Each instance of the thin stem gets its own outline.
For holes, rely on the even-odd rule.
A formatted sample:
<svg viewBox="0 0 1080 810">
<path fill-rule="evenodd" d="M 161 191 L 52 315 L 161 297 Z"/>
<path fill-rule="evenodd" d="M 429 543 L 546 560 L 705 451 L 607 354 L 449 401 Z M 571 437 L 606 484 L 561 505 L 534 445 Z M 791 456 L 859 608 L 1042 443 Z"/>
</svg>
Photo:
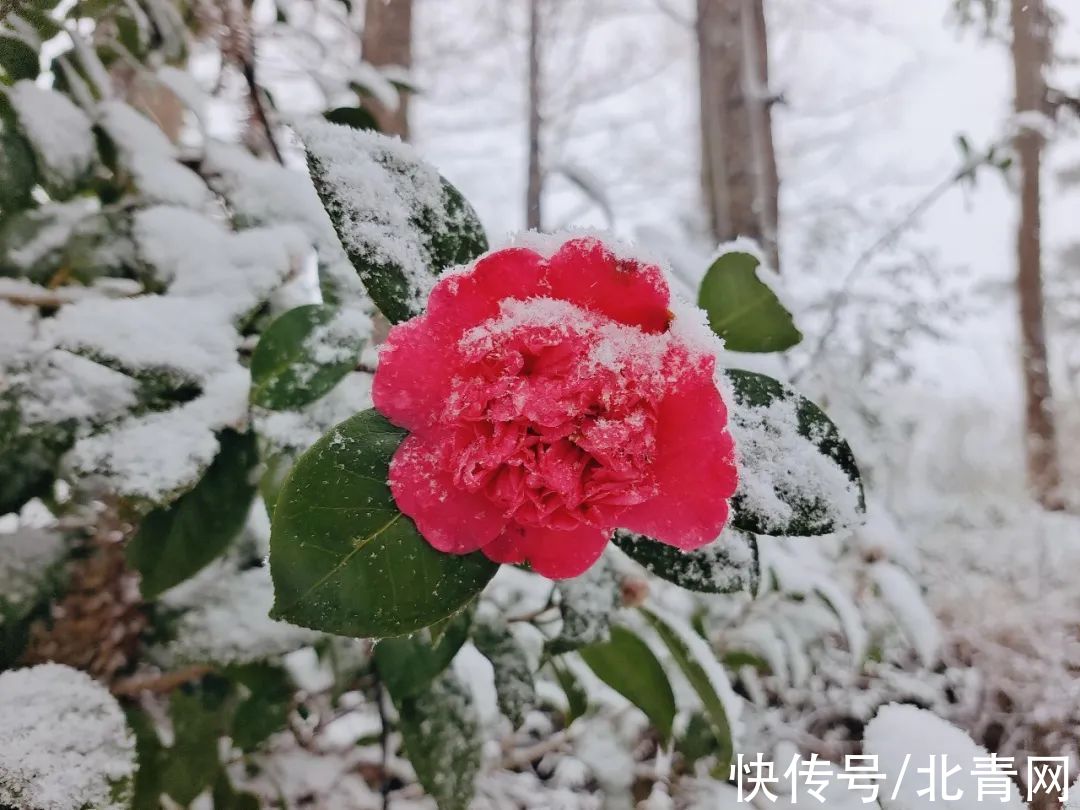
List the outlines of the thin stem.
<svg viewBox="0 0 1080 810">
<path fill-rule="evenodd" d="M 384 705 L 385 693 L 381 680 L 376 674 L 375 688 L 376 692 L 376 704 L 380 721 L 380 745 L 382 753 L 381 765 L 382 769 L 382 778 L 380 788 L 382 799 L 382 810 L 390 810 L 390 780 L 389 776 L 390 754 L 390 725 Z"/>
<path fill-rule="evenodd" d="M 827 313 L 826 325 L 820 334 L 806 364 L 792 376 L 792 382 L 796 382 L 812 367 L 820 361 L 830 341 L 839 327 L 841 312 L 850 299 L 850 290 L 857 275 L 875 256 L 916 223 L 925 212 L 929 209 L 959 182 L 971 176 L 974 170 L 986 160 L 975 162 L 969 161 L 946 177 L 917 200 L 904 216 L 891 225 L 879 238 L 861 252 L 843 278 L 839 289 L 831 301 Z"/>
</svg>

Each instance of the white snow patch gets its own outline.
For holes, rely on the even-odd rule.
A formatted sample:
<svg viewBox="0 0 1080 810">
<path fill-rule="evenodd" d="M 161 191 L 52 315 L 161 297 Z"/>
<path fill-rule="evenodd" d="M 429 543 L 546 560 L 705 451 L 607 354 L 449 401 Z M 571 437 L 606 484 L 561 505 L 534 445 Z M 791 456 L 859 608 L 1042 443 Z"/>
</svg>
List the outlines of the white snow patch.
<svg viewBox="0 0 1080 810">
<path fill-rule="evenodd" d="M 227 427 L 241 430 L 246 423 L 250 375 L 246 369 L 234 363 L 232 368 L 207 380 L 201 396 L 169 410 L 130 417 L 105 431 L 80 439 L 64 458 L 65 466 L 80 476 L 105 476 L 111 480 L 111 486 L 120 494 L 159 503 L 167 501 L 194 485 L 216 456 L 220 445 L 215 432 Z"/>
<path fill-rule="evenodd" d="M 0 713 L 5 731 L 0 738 L 0 804 L 44 810 L 77 810 L 88 807 L 110 810 L 128 806 L 123 789 L 114 797 L 113 788 L 131 779 L 136 769 L 133 736 L 127 728 L 123 712 L 108 690 L 80 671 L 58 664 L 43 665 L 0 673 Z"/>
<path fill-rule="evenodd" d="M 7 610 L 21 608 L 37 597 L 47 580 L 50 570 L 66 553 L 66 546 L 60 533 L 40 528 L 20 528 L 11 533 L 0 533 L 0 628 L 4 623 L 4 617 Z"/>
<path fill-rule="evenodd" d="M 931 712 L 909 705 L 890 704 L 882 708 L 864 730 L 864 753 L 878 756 L 878 769 L 888 777 L 881 784 L 880 801 L 885 810 L 912 810 L 937 807 L 941 802 L 959 810 L 976 809 L 985 806 L 991 799 L 978 800 L 979 778 L 972 774 L 981 761 L 985 765 L 990 754 L 966 734 Z M 962 796 L 946 802 L 941 795 L 942 785 L 939 769 L 936 790 L 920 797 L 917 792 L 927 787 L 929 776 L 916 774 L 915 768 L 941 767 L 942 757 L 947 757 L 947 768 L 959 766 L 959 770 L 949 778 L 949 791 L 962 791 Z M 992 800 L 994 806 L 1021 810 L 1024 805 L 1012 780 L 1006 777 L 1002 780 L 1008 788 L 1008 799 L 1005 803 L 995 796 Z M 901 775 L 905 768 L 905 758 L 909 758 L 903 780 Z M 895 799 L 890 798 L 895 790 L 897 794 Z"/>
<path fill-rule="evenodd" d="M 313 631 L 268 618 L 273 602 L 273 585 L 268 567 L 256 567 L 236 573 L 227 572 L 195 589 L 191 589 L 172 598 L 167 593 L 162 599 L 172 608 L 188 609 L 177 622 L 175 638 L 156 656 L 167 666 L 197 663 L 241 664 L 279 657 L 317 641 L 322 635 Z"/>
</svg>

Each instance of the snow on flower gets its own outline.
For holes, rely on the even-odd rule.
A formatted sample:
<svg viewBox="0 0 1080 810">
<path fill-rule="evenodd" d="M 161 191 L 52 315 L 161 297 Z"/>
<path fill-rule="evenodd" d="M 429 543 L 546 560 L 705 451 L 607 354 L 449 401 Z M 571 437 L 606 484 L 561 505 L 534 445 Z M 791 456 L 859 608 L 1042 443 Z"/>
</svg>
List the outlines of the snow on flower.
<svg viewBox="0 0 1080 810">
<path fill-rule="evenodd" d="M 714 381 L 715 356 L 674 326 L 667 283 L 658 267 L 618 256 L 596 238 L 569 240 L 547 258 L 527 248 L 508 248 L 487 255 L 465 270 L 442 278 L 432 291 L 426 313 L 393 328 L 381 353 L 373 389 L 374 405 L 394 423 L 411 431 L 396 453 L 390 468 L 390 485 L 399 508 L 414 520 L 427 541 L 443 552 L 463 554 L 479 550 L 498 563 L 529 563 L 537 573 L 553 578 L 577 577 L 596 561 L 616 527 L 632 530 L 687 551 L 714 541 L 726 523 L 737 477 L 726 408 Z"/>
</svg>

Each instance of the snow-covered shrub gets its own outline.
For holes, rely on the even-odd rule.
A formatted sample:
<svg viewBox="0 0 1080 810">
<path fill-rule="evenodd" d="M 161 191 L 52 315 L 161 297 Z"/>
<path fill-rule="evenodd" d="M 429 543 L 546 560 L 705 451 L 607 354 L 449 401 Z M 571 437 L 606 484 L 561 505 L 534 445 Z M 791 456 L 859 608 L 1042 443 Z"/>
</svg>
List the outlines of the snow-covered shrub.
<svg viewBox="0 0 1080 810">
<path fill-rule="evenodd" d="M 847 648 L 837 668 L 853 673 L 883 645 L 858 593 L 869 588 L 900 618 L 916 654 L 929 662 L 936 653 L 901 551 L 890 547 L 838 584 L 828 572 L 835 559 L 866 557 L 849 531 L 862 519 L 863 491 L 853 454 L 828 416 L 789 386 L 753 370 L 729 369 L 718 377 L 738 446 L 740 480 L 729 526 L 714 543 L 689 554 L 622 532 L 587 575 L 553 583 L 510 566 L 433 551 L 397 508 L 384 481 L 402 434 L 370 409 L 375 315 L 397 323 L 421 312 L 437 275 L 486 252 L 487 238 L 466 200 L 406 145 L 318 121 L 300 126 L 313 180 L 271 158 L 287 140 L 267 119 L 267 94 L 252 85 L 244 102 L 265 126 L 255 150 L 211 137 L 206 120 L 214 103 L 178 65 L 186 49 L 206 46 L 185 28 L 180 6 L 160 0 L 14 13 L 4 33 L 55 39 L 50 61 L 16 75 L 6 62 L 0 105 L 0 499 L 0 666 L 16 700 L 38 707 L 65 687 L 102 721 L 84 731 L 99 753 L 40 796 L 26 788 L 28 768 L 66 740 L 44 732 L 44 753 L 2 748 L 0 784 L 27 807 L 63 808 L 130 800 L 139 807 L 209 798 L 219 807 L 308 798 L 332 807 L 378 804 L 381 793 L 429 794 L 444 808 L 561 796 L 587 806 L 647 791 L 659 802 L 686 777 L 704 781 L 768 735 L 769 712 L 785 704 L 842 637 Z M 742 248 L 718 255 L 699 293 L 711 332 L 690 306 L 669 314 L 747 354 L 787 350 L 802 337 L 755 256 Z M 331 119 L 357 121 L 358 85 L 388 101 L 402 86 L 372 70 L 320 64 L 314 69 Z M 251 77 L 249 45 L 225 10 L 197 4 L 200 35 L 216 37 L 231 79 Z M 286 14 L 273 32 L 302 41 L 312 16 L 293 29 Z M 547 255 L 562 242 L 530 236 L 527 246 Z M 631 261 L 619 245 L 602 256 Z M 125 704 L 127 727 L 106 686 Z M 18 745 L 43 741 L 37 727 Z M 90 671 L 99 687 L 63 664 Z"/>
</svg>

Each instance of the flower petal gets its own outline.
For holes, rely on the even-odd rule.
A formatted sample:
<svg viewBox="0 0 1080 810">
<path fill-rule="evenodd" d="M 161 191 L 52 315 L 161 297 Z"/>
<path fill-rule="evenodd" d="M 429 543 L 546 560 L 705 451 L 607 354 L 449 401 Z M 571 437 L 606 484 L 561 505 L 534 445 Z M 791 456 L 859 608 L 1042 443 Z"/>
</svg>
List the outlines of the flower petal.
<svg viewBox="0 0 1080 810">
<path fill-rule="evenodd" d="M 392 327 L 379 353 L 379 364 L 374 378 L 372 396 L 375 407 L 394 424 L 412 431 L 423 432 L 434 425 L 442 411 L 456 367 L 456 349 L 459 339 L 466 330 L 498 314 L 500 302 L 506 298 L 527 299 L 548 294 L 543 277 L 543 258 L 532 251 L 517 248 L 500 251 L 482 258 L 468 271 L 450 274 L 439 281 L 431 293 L 427 313 Z"/>
<path fill-rule="evenodd" d="M 564 530 L 535 527 L 525 527 L 509 530 L 496 540 L 483 547 L 482 551 L 493 561 L 505 563 L 529 562 L 534 572 L 551 579 L 563 579 L 580 575 L 595 563 L 602 553 L 610 538 L 611 532 L 583 524 L 575 528 Z"/>
<path fill-rule="evenodd" d="M 712 379 L 712 362 L 701 364 L 679 380 L 660 405 L 657 418 L 657 458 L 654 466 L 659 490 L 657 495 L 644 503 L 627 508 L 618 518 L 619 526 L 684 550 L 692 550 L 715 541 L 726 523 L 729 513 L 728 499 L 734 494 L 738 480 L 734 443 L 726 428 L 726 408 Z"/>
<path fill-rule="evenodd" d="M 671 319 L 668 285 L 660 269 L 656 266 L 633 260 L 619 258 L 596 238 L 579 238 L 566 242 L 548 261 L 548 275 L 552 298 L 567 300 L 585 309 L 605 315 L 623 324 L 637 326 L 647 332 L 660 333 L 668 328 Z"/>
<path fill-rule="evenodd" d="M 551 295 L 545 277 L 544 259 L 534 251 L 523 248 L 508 248 L 484 256 L 468 269 L 461 272 L 453 272 L 440 279 L 431 292 L 425 316 L 448 343 L 456 343 L 465 330 L 499 314 L 501 302 L 506 299 L 527 300 Z"/>
<path fill-rule="evenodd" d="M 412 431 L 422 431 L 434 424 L 442 410 L 449 388 L 455 366 L 453 360 L 454 345 L 431 328 L 424 316 L 394 326 L 379 351 L 379 362 L 372 385 L 372 398 L 375 408 L 394 424 Z"/>
<path fill-rule="evenodd" d="M 488 558 L 497 563 L 504 564 L 519 564 L 525 562 L 526 556 L 521 529 L 515 526 L 510 526 L 497 538 L 484 546 L 480 549 Z"/>
<path fill-rule="evenodd" d="M 457 554 L 469 553 L 489 543 L 503 532 L 506 520 L 499 510 L 483 495 L 469 493 L 454 485 L 448 465 L 435 445 L 416 435 L 410 435 L 401 443 L 392 460 L 389 472 L 389 484 L 398 508 L 415 522 L 419 531 L 432 546 L 441 551 Z"/>
</svg>

